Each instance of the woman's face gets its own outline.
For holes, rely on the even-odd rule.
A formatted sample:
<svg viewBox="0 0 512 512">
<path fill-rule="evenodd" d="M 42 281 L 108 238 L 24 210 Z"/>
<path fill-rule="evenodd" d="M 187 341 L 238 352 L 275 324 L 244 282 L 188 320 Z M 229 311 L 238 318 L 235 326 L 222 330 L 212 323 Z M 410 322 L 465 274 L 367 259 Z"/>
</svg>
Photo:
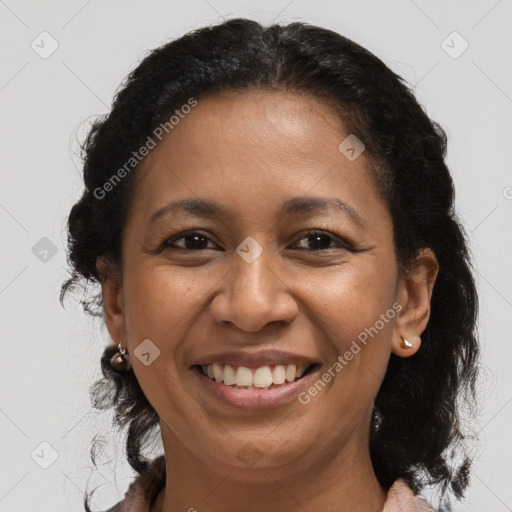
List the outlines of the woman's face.
<svg viewBox="0 0 512 512">
<path fill-rule="evenodd" d="M 128 350 L 137 379 L 159 416 L 164 443 L 213 469 L 235 467 L 237 477 L 264 469 L 307 468 L 339 452 L 354 456 L 367 446 L 372 403 L 385 374 L 391 351 L 405 357 L 416 352 L 427 320 L 433 278 L 408 280 L 399 275 L 394 250 L 391 217 L 369 171 L 365 152 L 354 158 L 363 147 L 338 146 L 350 135 L 326 102 L 289 92 L 247 91 L 240 93 L 223 93 L 203 99 L 150 152 L 137 170 L 135 196 L 123 232 L 122 280 L 109 279 L 103 286 L 106 321 L 113 339 Z M 316 364 L 315 368 L 293 384 L 278 384 L 267 390 L 236 389 L 216 380 L 234 378 L 261 386 L 287 377 L 293 379 L 293 365 Z M 196 365 L 219 363 L 213 380 L 201 374 Z M 401 335 L 413 343 L 412 349 L 401 348 Z M 219 211 L 203 206 L 208 202 L 219 206 Z M 187 200 L 180 208 L 170 203 Z"/>
</svg>

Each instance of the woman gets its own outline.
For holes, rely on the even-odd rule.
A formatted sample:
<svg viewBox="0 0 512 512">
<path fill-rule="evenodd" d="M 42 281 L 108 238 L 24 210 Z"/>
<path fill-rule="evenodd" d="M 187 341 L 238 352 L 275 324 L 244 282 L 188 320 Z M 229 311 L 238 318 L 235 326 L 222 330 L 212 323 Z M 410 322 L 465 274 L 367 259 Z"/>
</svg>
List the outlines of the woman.
<svg viewBox="0 0 512 512">
<path fill-rule="evenodd" d="M 450 493 L 460 500 L 468 484 L 470 463 L 457 407 L 460 398 L 473 405 L 479 352 L 476 336 L 477 296 L 464 233 L 455 213 L 453 183 L 444 161 L 447 139 L 441 127 L 429 119 L 401 79 L 369 52 L 335 32 L 300 23 L 266 27 L 247 19 L 234 19 L 198 30 L 151 52 L 128 77 L 109 114 L 94 124 L 84 146 L 84 193 L 69 215 L 69 259 L 73 271 L 60 296 L 82 279 L 101 284 L 101 293 L 85 304 L 88 311 L 103 317 L 115 345 L 106 348 L 102 360 L 103 378 L 92 391 L 97 408 L 115 407 L 117 425 L 128 428 L 126 451 L 129 463 L 138 473 L 126 496 L 109 511 L 329 510 L 360 511 L 434 510 L 417 494 L 428 484 L 440 490 L 440 507 L 450 510 Z M 165 453 L 151 461 L 142 455 L 145 439 L 158 425 Z"/>
</svg>

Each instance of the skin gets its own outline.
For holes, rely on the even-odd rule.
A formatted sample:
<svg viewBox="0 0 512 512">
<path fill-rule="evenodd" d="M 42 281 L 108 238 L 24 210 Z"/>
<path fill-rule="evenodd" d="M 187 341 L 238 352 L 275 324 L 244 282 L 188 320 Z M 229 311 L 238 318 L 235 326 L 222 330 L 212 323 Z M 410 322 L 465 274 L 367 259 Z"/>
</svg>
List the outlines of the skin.
<svg viewBox="0 0 512 512">
<path fill-rule="evenodd" d="M 391 353 L 410 358 L 421 346 L 420 336 L 428 322 L 432 291 L 439 267 L 432 251 L 424 249 L 408 273 L 400 274 L 394 249 L 391 217 L 373 179 L 365 153 L 350 162 L 337 147 L 349 133 L 328 103 L 296 92 L 252 91 L 220 93 L 198 101 L 198 105 L 155 147 L 137 169 L 135 195 L 123 232 L 123 271 L 99 258 L 98 269 L 105 274 L 102 284 L 105 317 L 110 336 L 132 354 L 142 340 L 149 338 L 160 350 L 160 356 L 148 367 L 131 354 L 132 367 L 144 392 L 159 416 L 167 470 L 166 484 L 150 511 L 187 511 L 193 506 L 200 512 L 252 511 L 380 511 L 388 494 L 375 477 L 369 454 L 369 432 L 372 404 L 384 376 Z M 203 356 L 233 350 L 257 351 L 273 348 L 307 355 L 322 363 L 318 378 L 351 346 L 357 335 L 376 322 L 396 301 L 403 307 L 307 405 L 293 402 L 266 410 L 241 411 L 207 397 L 190 364 Z M 199 197 L 217 201 L 231 210 L 232 218 L 208 218 L 185 212 L 166 215 L 153 225 L 146 222 L 153 212 L 174 200 Z M 283 202 L 295 196 L 336 197 L 358 211 L 363 223 L 359 224 L 343 211 L 329 210 L 286 216 L 277 214 Z M 248 264 L 235 250 L 250 235 L 264 250 L 256 260 Z M 151 252 L 172 236 L 186 230 L 199 230 L 206 239 L 180 239 L 159 253 Z M 236 455 L 248 442 L 255 446 L 262 458 L 249 468 Z M 324 232 L 319 251 L 307 232 L 312 229 Z M 344 240 L 357 252 L 337 245 L 336 235 Z M 405 349 L 402 336 L 414 346 Z"/>
</svg>

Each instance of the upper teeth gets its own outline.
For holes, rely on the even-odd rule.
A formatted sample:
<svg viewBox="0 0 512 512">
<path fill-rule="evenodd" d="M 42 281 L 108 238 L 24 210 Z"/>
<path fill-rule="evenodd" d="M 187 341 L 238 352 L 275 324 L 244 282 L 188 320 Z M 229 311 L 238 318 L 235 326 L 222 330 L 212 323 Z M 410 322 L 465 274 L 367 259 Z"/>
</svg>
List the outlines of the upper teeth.
<svg viewBox="0 0 512 512">
<path fill-rule="evenodd" d="M 221 365 L 217 364 L 210 364 L 208 365 L 202 365 L 203 372 L 211 379 L 215 379 L 216 382 L 243 387 L 252 387 L 265 388 L 274 385 L 283 384 L 285 381 L 292 382 L 296 379 L 301 377 L 309 365 L 302 365 L 298 366 L 293 364 L 288 365 L 264 366 L 253 369 L 242 366 L 235 367 L 228 364 Z"/>
</svg>

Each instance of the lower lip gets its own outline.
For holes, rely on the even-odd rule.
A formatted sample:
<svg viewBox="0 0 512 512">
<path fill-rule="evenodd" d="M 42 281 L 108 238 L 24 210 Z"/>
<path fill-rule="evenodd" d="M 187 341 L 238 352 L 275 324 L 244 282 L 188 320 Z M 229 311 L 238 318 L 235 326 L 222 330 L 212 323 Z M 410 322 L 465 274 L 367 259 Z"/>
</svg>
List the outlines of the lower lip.
<svg viewBox="0 0 512 512">
<path fill-rule="evenodd" d="M 193 371 L 198 376 L 201 383 L 212 396 L 229 405 L 236 408 L 249 410 L 264 409 L 278 406 L 292 401 L 297 398 L 301 391 L 309 386 L 311 379 L 317 374 L 318 369 L 291 383 L 282 384 L 278 388 L 274 388 L 266 390 L 249 390 L 237 389 L 211 379 L 201 373 L 198 369 L 194 368 Z"/>
</svg>

